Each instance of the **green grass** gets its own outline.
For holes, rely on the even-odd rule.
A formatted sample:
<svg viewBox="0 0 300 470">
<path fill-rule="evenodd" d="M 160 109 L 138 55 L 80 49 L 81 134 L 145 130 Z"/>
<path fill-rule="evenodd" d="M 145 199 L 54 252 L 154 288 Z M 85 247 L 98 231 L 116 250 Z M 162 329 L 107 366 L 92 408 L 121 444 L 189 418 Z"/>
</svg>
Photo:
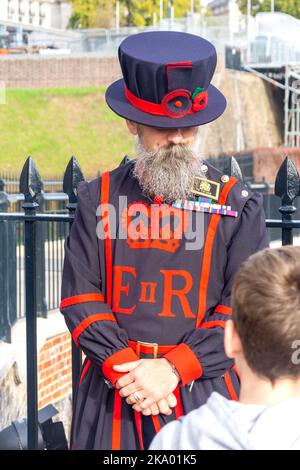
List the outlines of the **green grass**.
<svg viewBox="0 0 300 470">
<path fill-rule="evenodd" d="M 60 88 L 34 89 L 6 89 L 6 104 L 0 105 L 0 171 L 7 171 L 20 172 L 27 157 L 31 155 L 42 178 L 46 178 L 55 176 L 61 178 L 72 154 L 76 157 L 83 171 L 85 178 L 90 179 L 96 177 L 98 173 L 116 167 L 125 154 L 133 155 L 134 148 L 134 138 L 128 133 L 125 121 L 110 110 L 105 101 L 104 95 L 106 87 Z"/>
</svg>

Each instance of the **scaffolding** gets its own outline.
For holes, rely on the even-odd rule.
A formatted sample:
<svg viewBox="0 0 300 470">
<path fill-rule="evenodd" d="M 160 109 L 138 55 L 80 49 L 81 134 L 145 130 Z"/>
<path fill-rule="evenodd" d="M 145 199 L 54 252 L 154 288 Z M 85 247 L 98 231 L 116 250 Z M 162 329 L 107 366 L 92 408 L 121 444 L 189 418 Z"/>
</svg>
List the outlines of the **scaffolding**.
<svg viewBox="0 0 300 470">
<path fill-rule="evenodd" d="M 299 147 L 300 143 L 300 63 L 295 64 L 290 64 L 285 66 L 285 87 L 284 110 L 284 145 L 288 147 Z"/>
<path fill-rule="evenodd" d="M 243 57 L 243 69 L 256 75 L 284 91 L 284 145 L 288 147 L 299 147 L 300 143 L 300 44 L 298 39 L 300 34 L 300 20 L 284 13 L 278 12 L 270 13 L 265 12 L 256 14 L 255 21 L 255 38 L 247 45 L 250 53 Z M 282 69 L 284 74 L 282 82 L 274 79 L 270 77 L 268 71 L 273 71 Z"/>
</svg>

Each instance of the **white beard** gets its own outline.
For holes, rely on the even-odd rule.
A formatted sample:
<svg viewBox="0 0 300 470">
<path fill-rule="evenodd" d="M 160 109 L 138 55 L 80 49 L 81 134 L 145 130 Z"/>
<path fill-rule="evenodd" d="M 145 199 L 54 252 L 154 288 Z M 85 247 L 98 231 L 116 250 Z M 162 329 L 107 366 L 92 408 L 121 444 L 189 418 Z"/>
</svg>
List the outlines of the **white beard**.
<svg viewBox="0 0 300 470">
<path fill-rule="evenodd" d="M 203 164 L 203 159 L 199 154 L 200 142 L 199 131 L 198 129 L 195 139 L 192 145 L 180 144 L 172 144 L 167 147 L 161 147 L 157 150 L 151 151 L 147 150 L 142 143 L 140 137 L 136 135 L 136 162 L 132 172 L 133 176 L 137 178 L 143 193 L 147 197 L 154 198 L 155 196 L 162 197 L 164 202 L 169 204 L 178 199 L 184 199 L 188 197 L 190 193 L 194 176 L 206 176 L 201 168 Z"/>
</svg>

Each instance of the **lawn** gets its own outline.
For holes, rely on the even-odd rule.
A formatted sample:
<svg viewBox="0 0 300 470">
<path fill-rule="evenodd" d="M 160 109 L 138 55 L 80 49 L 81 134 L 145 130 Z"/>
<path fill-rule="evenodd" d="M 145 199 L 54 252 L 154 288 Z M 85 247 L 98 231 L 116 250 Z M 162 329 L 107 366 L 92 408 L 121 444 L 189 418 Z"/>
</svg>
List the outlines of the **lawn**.
<svg viewBox="0 0 300 470">
<path fill-rule="evenodd" d="M 6 89 L 6 104 L 0 104 L 0 173 L 10 171 L 18 175 L 27 157 L 31 155 L 35 162 L 42 178 L 56 177 L 60 179 L 72 154 L 77 158 L 86 179 L 91 179 L 104 170 L 113 168 L 118 164 L 125 154 L 132 156 L 134 151 L 134 138 L 127 131 L 125 120 L 113 113 L 107 105 L 104 97 L 105 87 L 98 87 L 31 89 Z"/>
</svg>

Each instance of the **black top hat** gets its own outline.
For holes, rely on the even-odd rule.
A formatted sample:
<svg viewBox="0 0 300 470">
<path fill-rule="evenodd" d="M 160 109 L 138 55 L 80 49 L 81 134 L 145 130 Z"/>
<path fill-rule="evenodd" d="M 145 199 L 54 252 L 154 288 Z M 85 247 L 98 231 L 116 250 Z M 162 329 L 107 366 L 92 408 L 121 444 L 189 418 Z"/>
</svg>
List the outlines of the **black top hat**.
<svg viewBox="0 0 300 470">
<path fill-rule="evenodd" d="M 201 37 L 189 33 L 168 31 L 153 31 L 132 35 L 123 40 L 118 49 L 118 56 L 123 75 L 123 78 L 112 83 L 108 88 L 105 95 L 106 101 L 110 108 L 119 115 L 125 118 L 148 126 L 166 128 L 181 128 L 201 125 L 217 119 L 224 111 L 226 107 L 226 100 L 223 94 L 210 83 L 214 74 L 217 59 L 216 50 L 212 43 Z"/>
</svg>

